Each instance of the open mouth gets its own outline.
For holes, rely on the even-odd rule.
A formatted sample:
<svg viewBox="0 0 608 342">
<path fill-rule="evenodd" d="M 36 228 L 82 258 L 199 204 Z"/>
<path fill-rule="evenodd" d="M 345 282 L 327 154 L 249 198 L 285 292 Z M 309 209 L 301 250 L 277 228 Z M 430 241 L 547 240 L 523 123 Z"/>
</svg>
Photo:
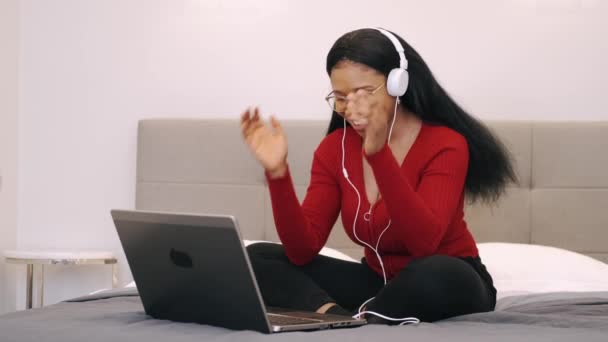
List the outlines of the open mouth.
<svg viewBox="0 0 608 342">
<path fill-rule="evenodd" d="M 352 125 L 354 129 L 358 131 L 362 131 L 367 127 L 367 123 L 359 122 L 352 122 Z"/>
</svg>

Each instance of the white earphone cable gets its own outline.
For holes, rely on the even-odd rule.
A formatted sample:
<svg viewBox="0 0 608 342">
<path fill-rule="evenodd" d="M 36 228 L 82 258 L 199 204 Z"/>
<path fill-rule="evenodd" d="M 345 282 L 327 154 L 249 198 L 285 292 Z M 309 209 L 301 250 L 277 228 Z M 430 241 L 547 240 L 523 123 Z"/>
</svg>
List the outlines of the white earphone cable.
<svg viewBox="0 0 608 342">
<path fill-rule="evenodd" d="M 381 257 L 378 251 L 381 239 L 390 226 L 392 221 L 389 218 L 389 222 L 386 227 L 381 233 L 378 238 L 375 248 L 358 237 L 356 231 L 356 224 L 361 204 L 361 195 L 350 179 L 347 171 L 345 167 L 345 147 L 346 125 L 346 118 L 343 116 L 344 124 L 342 143 L 342 171 L 347 181 L 356 193 L 358 201 L 357 208 L 353 222 L 353 234 L 357 241 L 371 249 L 375 253 L 381 267 L 383 276 L 384 284 L 387 285 L 387 279 L 385 267 Z M 392 318 L 373 311 L 361 311 L 365 305 L 376 297 L 372 297 L 359 306 L 358 313 L 353 316 L 353 318 L 358 319 L 365 314 L 371 314 L 390 321 L 401 321 L 400 325 L 411 324 L 416 324 L 420 322 L 417 318 L 413 317 L 401 318 Z M 391 138 L 399 102 L 399 97 L 396 98 L 393 117 L 388 137 L 389 144 Z M 371 216 L 371 207 L 367 214 Z"/>
<path fill-rule="evenodd" d="M 361 311 L 353 316 L 353 318 L 359 319 L 362 315 L 367 314 L 371 314 L 384 319 L 386 320 L 393 321 L 401 322 L 402 323 L 398 325 L 412 324 L 416 324 L 421 323 L 419 319 L 414 317 L 396 318 L 389 317 L 376 312 L 370 311 Z"/>
<path fill-rule="evenodd" d="M 358 237 L 356 231 L 356 224 L 361 203 L 361 197 L 359 192 L 350 179 L 347 171 L 345 167 L 345 147 L 346 125 L 346 120 L 347 119 L 343 118 L 344 122 L 344 128 L 342 142 L 342 170 L 345 178 L 355 192 L 357 196 L 358 200 L 357 208 L 353 222 L 353 233 L 357 241 L 358 241 L 368 247 L 375 252 L 380 264 L 383 273 L 384 283 L 386 284 L 387 280 L 385 270 L 382 259 L 375 248 Z"/>
</svg>

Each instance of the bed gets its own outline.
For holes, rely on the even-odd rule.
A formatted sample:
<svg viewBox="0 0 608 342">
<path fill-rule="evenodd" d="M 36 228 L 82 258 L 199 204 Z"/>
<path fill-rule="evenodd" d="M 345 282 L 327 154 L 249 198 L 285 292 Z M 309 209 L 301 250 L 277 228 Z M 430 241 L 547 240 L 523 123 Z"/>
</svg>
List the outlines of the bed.
<svg viewBox="0 0 608 342">
<path fill-rule="evenodd" d="M 159 340 L 186 341 L 252 341 L 269 339 L 333 341 L 340 340 L 403 340 L 414 341 L 448 339 L 455 341 L 487 340 L 496 341 L 608 341 L 608 254 L 608 152 L 608 122 L 551 122 L 487 121 L 488 125 L 505 143 L 513 155 L 521 183 L 511 185 L 502 200 L 494 206 L 467 205 L 466 219 L 480 247 L 481 257 L 494 277 L 499 297 L 495 312 L 461 316 L 440 322 L 398 327 L 370 325 L 359 328 L 326 331 L 289 333 L 270 336 L 250 331 L 233 331 L 211 326 L 156 320 L 145 315 L 135 287 L 100 292 L 38 309 L 0 315 L 0 341 L 136 341 Z M 139 122 L 137 148 L 136 209 L 181 212 L 233 214 L 238 219 L 244 238 L 250 240 L 278 241 L 263 173 L 242 142 L 237 120 L 177 119 L 147 119 Z M 327 121 L 284 121 L 290 147 L 288 159 L 299 199 L 305 194 L 314 149 L 325 133 Z M 363 252 L 347 238 L 338 219 L 324 253 L 358 260 Z"/>
</svg>

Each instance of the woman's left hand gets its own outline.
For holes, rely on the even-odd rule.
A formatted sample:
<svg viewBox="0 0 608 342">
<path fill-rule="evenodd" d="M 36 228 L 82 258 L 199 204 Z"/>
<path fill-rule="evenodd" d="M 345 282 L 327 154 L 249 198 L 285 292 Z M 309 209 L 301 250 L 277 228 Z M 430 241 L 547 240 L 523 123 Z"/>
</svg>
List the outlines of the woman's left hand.
<svg viewBox="0 0 608 342">
<path fill-rule="evenodd" d="M 353 117 L 359 117 L 358 121 L 363 122 L 366 126 L 364 133 L 364 149 L 366 154 L 370 155 L 375 153 L 382 149 L 388 138 L 389 127 L 387 115 L 382 109 L 379 101 L 364 90 L 361 89 L 354 93 L 350 93 L 347 97 L 347 106 L 346 111 L 352 113 Z"/>
</svg>

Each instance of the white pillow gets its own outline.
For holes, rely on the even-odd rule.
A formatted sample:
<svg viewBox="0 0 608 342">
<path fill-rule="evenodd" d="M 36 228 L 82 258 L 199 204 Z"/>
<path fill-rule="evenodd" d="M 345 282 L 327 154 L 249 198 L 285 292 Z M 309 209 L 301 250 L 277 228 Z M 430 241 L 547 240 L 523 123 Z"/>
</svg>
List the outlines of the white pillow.
<svg viewBox="0 0 608 342">
<path fill-rule="evenodd" d="M 509 243 L 479 243 L 478 248 L 483 262 L 492 276 L 497 292 L 497 297 L 501 298 L 514 295 L 549 292 L 561 292 L 608 291 L 608 264 L 599 261 L 581 254 L 558 248 L 546 246 Z M 351 257 L 332 248 L 324 247 L 320 254 L 348 261 L 359 262 Z M 269 242 L 258 240 L 243 240 L 246 246 L 256 242 Z M 135 282 L 132 281 L 124 287 L 136 287 Z"/>
<path fill-rule="evenodd" d="M 514 295 L 530 293 L 556 292 L 608 291 L 608 264 L 578 253 L 554 247 L 535 245 L 507 243 L 478 243 L 480 256 L 493 278 L 498 298 Z"/>
<path fill-rule="evenodd" d="M 320 254 L 331 257 L 344 260 L 356 262 L 360 261 L 356 260 L 349 256 L 332 248 L 324 247 L 320 252 Z M 247 246 L 253 243 L 260 242 L 268 242 L 270 241 L 256 240 L 243 240 L 245 246 Z M 125 286 L 125 288 L 135 287 L 136 286 L 134 281 L 132 281 Z"/>
</svg>

